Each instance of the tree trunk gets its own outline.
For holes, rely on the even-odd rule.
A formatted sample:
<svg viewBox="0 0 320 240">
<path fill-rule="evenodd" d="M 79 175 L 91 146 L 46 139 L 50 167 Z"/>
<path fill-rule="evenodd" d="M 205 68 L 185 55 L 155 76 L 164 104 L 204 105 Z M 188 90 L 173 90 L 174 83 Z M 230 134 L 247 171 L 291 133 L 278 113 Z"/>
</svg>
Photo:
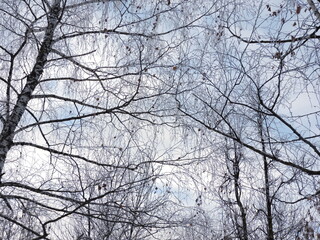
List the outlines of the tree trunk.
<svg viewBox="0 0 320 240">
<path fill-rule="evenodd" d="M 15 135 L 15 131 L 24 113 L 31 98 L 32 93 L 38 84 L 41 76 L 44 70 L 44 67 L 47 61 L 47 58 L 51 50 L 53 39 L 55 29 L 59 21 L 59 16 L 61 11 L 60 4 L 61 0 L 56 0 L 52 6 L 49 13 L 48 18 L 48 24 L 46 28 L 44 38 L 38 53 L 35 64 L 31 72 L 27 77 L 27 81 L 22 91 L 19 95 L 15 105 L 11 113 L 4 122 L 2 130 L 0 134 L 0 181 L 3 174 L 3 169 L 7 154 L 11 148 L 13 143 L 13 139 Z"/>
<path fill-rule="evenodd" d="M 240 180 L 240 162 L 242 158 L 241 152 L 238 151 L 239 147 L 236 142 L 233 142 L 234 146 L 233 149 L 234 147 L 235 156 L 232 162 L 233 162 L 233 171 L 232 175 L 234 180 L 234 184 L 236 203 L 239 208 L 240 212 L 241 220 L 241 226 L 239 226 L 239 239 L 244 240 L 248 240 L 247 220 L 246 215 L 246 210 L 242 203 L 241 198 L 241 188 L 239 180 Z"/>
<path fill-rule="evenodd" d="M 264 183 L 265 195 L 266 207 L 267 213 L 266 211 L 267 219 L 267 240 L 274 240 L 273 222 L 272 209 L 272 202 L 270 194 L 270 189 L 269 172 L 269 168 L 268 161 L 266 156 L 263 156 L 264 168 Z M 263 152 L 266 152 L 266 148 L 263 133 L 263 122 L 262 117 L 259 113 L 258 126 L 262 149 Z"/>
</svg>

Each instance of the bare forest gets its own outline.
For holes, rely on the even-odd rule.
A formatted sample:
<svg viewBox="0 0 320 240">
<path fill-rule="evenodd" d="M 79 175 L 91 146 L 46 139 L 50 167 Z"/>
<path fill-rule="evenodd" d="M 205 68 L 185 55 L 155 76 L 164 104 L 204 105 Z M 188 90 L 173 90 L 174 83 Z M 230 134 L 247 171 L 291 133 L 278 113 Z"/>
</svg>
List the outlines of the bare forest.
<svg viewBox="0 0 320 240">
<path fill-rule="evenodd" d="M 233 240 L 320 240 L 320 0 L 37 0 L 0 0 L 0 240 Z"/>
</svg>

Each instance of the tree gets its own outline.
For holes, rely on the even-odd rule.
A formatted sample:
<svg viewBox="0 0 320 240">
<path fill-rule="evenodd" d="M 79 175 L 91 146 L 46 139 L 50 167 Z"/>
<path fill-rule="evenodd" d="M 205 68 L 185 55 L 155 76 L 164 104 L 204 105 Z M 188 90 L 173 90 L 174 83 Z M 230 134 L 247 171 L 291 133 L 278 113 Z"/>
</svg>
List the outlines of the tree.
<svg viewBox="0 0 320 240">
<path fill-rule="evenodd" d="M 176 94 L 173 83 L 183 43 L 186 32 L 199 28 L 197 22 L 209 15 L 215 10 L 213 2 L 204 8 L 206 1 L 151 1 L 91 0 L 87 1 L 59 0 L 45 0 L 17 1 L 5 0 L 0 3 L 1 18 L 0 23 L 2 37 L 0 46 L 1 54 L 1 104 L 0 162 L 2 209 L 0 213 L 3 239 L 52 239 L 99 238 L 140 239 L 148 237 L 173 224 L 173 214 L 167 214 L 168 194 L 164 191 L 154 194 L 154 187 L 161 188 L 162 166 L 168 164 L 174 165 L 185 161 L 183 157 L 176 159 L 173 148 L 163 146 L 162 139 L 169 135 L 167 126 L 172 124 L 175 104 L 171 96 Z"/>
<path fill-rule="evenodd" d="M 105 0 L 3 0 L 0 4 L 0 29 L 2 36 L 0 47 L 1 66 L 0 87 L 2 94 L 0 100 L 0 189 L 1 207 L 0 215 L 2 239 L 126 239 L 178 238 L 183 236 L 207 239 L 230 238 L 293 239 L 312 232 L 308 212 L 319 193 L 319 98 L 318 75 L 319 3 L 312 0 L 303 3 L 296 1 L 273 4 L 263 0 L 258 2 L 215 0 L 188 1 L 176 0 L 139 1 Z M 178 192 L 184 192 L 192 202 L 192 207 L 180 199 Z M 215 208 L 217 215 L 211 214 Z"/>
<path fill-rule="evenodd" d="M 222 204 L 227 206 L 231 209 L 231 213 L 233 220 L 234 224 L 233 229 L 237 231 L 235 231 L 236 238 L 245 240 L 249 239 L 248 227 L 247 212 L 247 208 L 244 204 L 242 199 L 243 191 L 241 185 L 242 185 L 240 175 L 242 169 L 241 168 L 242 162 L 244 157 L 241 151 L 241 146 L 235 142 L 229 143 L 228 139 L 226 139 L 225 153 L 225 157 L 227 169 L 227 174 L 226 172 L 224 183 L 220 187 L 220 192 L 225 192 L 229 191 L 227 185 L 231 181 L 232 188 L 233 198 L 227 197 L 229 198 L 225 200 L 221 197 L 224 202 Z M 232 205 L 236 204 L 238 209 L 234 209 Z"/>
<path fill-rule="evenodd" d="M 240 146 L 246 162 L 241 170 L 251 169 L 257 174 L 244 176 L 247 189 L 245 195 L 250 194 L 251 200 L 245 204 L 250 208 L 247 212 L 247 220 L 254 219 L 256 223 L 261 222 L 260 226 L 250 224 L 252 236 L 269 239 L 292 239 L 296 236 L 306 211 L 301 202 L 307 203 L 308 197 L 315 198 L 319 193 L 318 183 L 319 177 L 319 138 L 318 115 L 319 111 L 318 64 L 317 48 L 318 48 L 319 3 L 312 1 L 303 4 L 297 1 L 283 2 L 275 5 L 265 1 L 245 3 L 237 1 L 217 17 L 220 27 L 215 39 L 207 37 L 207 41 L 199 41 L 190 54 L 199 57 L 181 70 L 190 77 L 182 79 L 177 88 L 181 94 L 177 94 L 176 101 L 181 114 L 186 117 L 181 119 L 184 124 L 197 128 L 202 127 L 215 136 L 222 136 L 222 141 L 226 138 Z M 222 166 L 212 178 L 226 175 L 235 181 L 235 173 Z M 235 225 L 230 230 L 235 231 Z"/>
</svg>

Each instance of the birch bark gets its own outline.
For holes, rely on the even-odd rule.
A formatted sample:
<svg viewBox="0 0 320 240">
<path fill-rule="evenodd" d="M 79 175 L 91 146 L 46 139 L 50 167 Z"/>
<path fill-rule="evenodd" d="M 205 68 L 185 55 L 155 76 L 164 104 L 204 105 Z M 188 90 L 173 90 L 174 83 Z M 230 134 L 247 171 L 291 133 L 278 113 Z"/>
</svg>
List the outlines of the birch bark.
<svg viewBox="0 0 320 240">
<path fill-rule="evenodd" d="M 50 9 L 48 16 L 48 22 L 43 40 L 37 56 L 36 61 L 31 72 L 27 77 L 27 81 L 23 89 L 19 95 L 14 107 L 11 113 L 4 122 L 2 130 L 0 134 L 0 181 L 4 173 L 3 174 L 3 170 L 7 154 L 11 148 L 13 143 L 13 139 L 15 135 L 15 131 L 22 117 L 31 98 L 32 94 L 39 82 L 39 80 L 44 70 L 45 65 L 47 62 L 48 56 L 51 51 L 53 42 L 53 38 L 55 29 L 58 24 L 61 11 L 60 4 L 61 0 L 55 0 Z"/>
</svg>

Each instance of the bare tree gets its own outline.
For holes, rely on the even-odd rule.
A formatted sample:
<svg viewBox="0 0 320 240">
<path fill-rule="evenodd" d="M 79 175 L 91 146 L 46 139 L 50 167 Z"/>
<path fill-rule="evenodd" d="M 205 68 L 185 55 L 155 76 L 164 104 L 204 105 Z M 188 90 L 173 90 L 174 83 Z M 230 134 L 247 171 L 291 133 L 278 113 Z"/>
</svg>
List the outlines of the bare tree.
<svg viewBox="0 0 320 240">
<path fill-rule="evenodd" d="M 241 151 L 241 146 L 234 142 L 232 144 L 228 143 L 228 139 L 226 139 L 225 159 L 226 161 L 227 171 L 223 185 L 220 186 L 222 192 L 227 183 L 231 180 L 232 188 L 233 198 L 229 198 L 222 204 L 230 207 L 233 214 L 232 218 L 234 219 L 234 229 L 236 230 L 236 234 L 235 234 L 237 238 L 245 240 L 249 239 L 248 227 L 247 214 L 247 208 L 244 204 L 242 199 L 243 191 L 241 186 L 242 184 L 241 182 L 242 180 L 240 176 L 241 171 L 242 163 L 244 157 Z M 233 204 L 236 204 L 238 209 L 234 209 Z"/>
<path fill-rule="evenodd" d="M 1 67 L 1 100 L 0 164 L 2 209 L 0 213 L 3 238 L 8 239 L 90 239 L 140 239 L 149 237 L 158 231 L 169 226 L 168 218 L 175 219 L 168 212 L 166 192 L 153 193 L 162 175 L 161 167 L 166 164 L 175 165 L 184 161 L 184 157 L 176 158 L 173 148 L 161 142 L 169 135 L 167 126 L 174 124 L 175 104 L 172 97 L 177 92 L 173 87 L 180 57 L 189 32 L 199 31 L 198 22 L 216 11 L 215 4 L 210 1 L 107 1 L 45 0 L 17 1 L 5 0 L 0 2 L 0 21 L 1 41 L 0 45 Z"/>
<path fill-rule="evenodd" d="M 260 226 L 250 224 L 252 236 L 269 239 L 292 239 L 296 235 L 305 211 L 302 202 L 308 203 L 307 198 L 318 196 L 319 164 L 319 113 L 318 62 L 318 47 L 319 4 L 312 0 L 303 4 L 297 0 L 275 5 L 265 1 L 245 3 L 238 1 L 217 16 L 220 28 L 217 33 L 206 41 L 198 43 L 197 50 L 191 53 L 199 57 L 181 70 L 190 77 L 182 79 L 177 87 L 179 93 L 176 97 L 177 106 L 185 118 L 181 118 L 185 124 L 205 128 L 213 135 L 219 135 L 223 139 L 227 138 L 240 146 L 247 161 L 243 169 L 250 169 L 257 174 L 245 175 L 248 186 L 245 195 L 250 194 L 252 200 L 246 204 L 249 208 L 247 212 L 247 218 L 255 220 Z M 225 169 L 221 167 L 217 176 L 221 175 Z M 228 215 L 229 224 L 233 215 Z M 231 226 L 232 231 L 237 230 Z"/>
<path fill-rule="evenodd" d="M 312 0 L 305 2 L 289 1 L 276 5 L 263 0 L 256 2 L 217 0 L 186 1 L 58 0 L 37 0 L 23 1 L 3 0 L 0 4 L 1 58 L 0 95 L 0 186 L 2 239 L 145 239 L 188 236 L 205 239 L 226 238 L 240 238 L 292 239 L 311 227 L 306 222 L 312 199 L 317 199 L 319 192 L 319 118 L 318 49 L 320 10 L 319 3 Z M 179 189 L 192 188 L 191 198 L 195 197 L 194 207 L 183 205 L 175 194 Z M 209 211 L 219 206 L 221 214 L 215 218 Z M 165 182 L 174 177 L 176 181 L 172 190 Z M 221 222 L 217 228 L 210 221 Z M 208 206 L 209 198 L 213 206 Z"/>
</svg>

